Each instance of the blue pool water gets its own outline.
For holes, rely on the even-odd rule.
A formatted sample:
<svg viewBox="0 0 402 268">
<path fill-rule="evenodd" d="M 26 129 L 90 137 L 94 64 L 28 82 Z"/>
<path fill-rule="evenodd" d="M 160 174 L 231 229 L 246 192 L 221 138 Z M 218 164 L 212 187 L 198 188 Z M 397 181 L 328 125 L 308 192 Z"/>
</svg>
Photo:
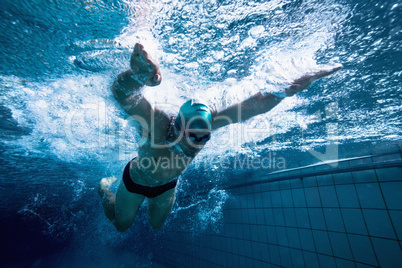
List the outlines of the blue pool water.
<svg viewBox="0 0 402 268">
<path fill-rule="evenodd" d="M 2 241 L 1 266 L 8 267 L 377 267 L 397 267 L 401 264 L 402 226 L 401 117 L 402 1 L 372 1 L 313 0 L 299 1 L 192 1 L 174 0 L 154 1 L 92 0 L 86 1 L 18 0 L 1 2 L 0 19 L 0 84 L 2 92 L 0 106 L 0 226 Z M 344 64 L 343 70 L 312 85 L 307 91 L 284 101 L 271 112 L 217 131 L 208 145 L 180 179 L 176 205 L 161 231 L 153 231 L 147 222 L 145 205 L 141 208 L 134 225 L 124 234 L 117 233 L 104 215 L 96 189 L 100 178 L 113 175 L 119 177 L 127 161 L 136 155 L 136 145 L 140 138 L 137 127 L 119 108 L 109 89 L 117 74 L 127 69 L 131 50 L 136 42 L 141 42 L 160 64 L 164 80 L 160 87 L 144 89 L 145 96 L 155 105 L 173 113 L 189 97 L 200 99 L 219 109 L 240 101 L 257 92 L 277 92 L 301 74 L 317 70 L 318 65 Z"/>
</svg>

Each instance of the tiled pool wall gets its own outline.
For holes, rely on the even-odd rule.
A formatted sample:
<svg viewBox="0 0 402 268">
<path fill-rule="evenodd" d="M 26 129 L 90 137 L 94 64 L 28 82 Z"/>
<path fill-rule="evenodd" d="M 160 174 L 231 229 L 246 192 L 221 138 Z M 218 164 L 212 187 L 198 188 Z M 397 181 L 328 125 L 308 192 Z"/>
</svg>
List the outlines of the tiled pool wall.
<svg viewBox="0 0 402 268">
<path fill-rule="evenodd" d="M 195 236 L 189 231 L 178 231 L 162 238 L 163 249 L 154 256 L 157 261 L 167 267 L 348 267 L 402 267 L 402 162 L 400 150 L 394 153 L 354 158 L 340 161 L 334 165 L 319 165 L 293 169 L 259 176 L 244 184 L 231 185 L 227 189 L 231 196 L 225 205 L 223 213 L 223 223 L 218 232 L 207 230 Z"/>
</svg>

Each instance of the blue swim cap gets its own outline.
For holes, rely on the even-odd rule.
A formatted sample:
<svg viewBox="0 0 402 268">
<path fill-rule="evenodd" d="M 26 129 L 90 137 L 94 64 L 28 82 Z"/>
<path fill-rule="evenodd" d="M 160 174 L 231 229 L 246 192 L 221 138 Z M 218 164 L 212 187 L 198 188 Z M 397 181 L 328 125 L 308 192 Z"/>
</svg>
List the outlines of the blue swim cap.
<svg viewBox="0 0 402 268">
<path fill-rule="evenodd" d="M 204 104 L 200 103 L 193 103 L 193 100 L 189 100 L 181 106 L 179 113 L 176 118 L 175 122 L 175 126 L 178 131 L 182 129 L 206 129 L 211 131 L 212 125 L 212 116 L 209 107 Z"/>
</svg>

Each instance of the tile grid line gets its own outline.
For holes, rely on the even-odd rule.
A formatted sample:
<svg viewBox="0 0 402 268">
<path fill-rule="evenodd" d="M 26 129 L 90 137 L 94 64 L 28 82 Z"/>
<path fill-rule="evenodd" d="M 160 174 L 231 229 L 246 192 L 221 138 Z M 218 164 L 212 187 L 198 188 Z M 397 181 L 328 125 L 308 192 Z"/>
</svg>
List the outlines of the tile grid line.
<svg viewBox="0 0 402 268">
<path fill-rule="evenodd" d="M 360 165 L 352 167 L 342 168 L 337 168 L 313 172 L 302 174 L 283 176 L 278 178 L 264 179 L 256 181 L 252 181 L 245 183 L 237 184 L 226 187 L 224 188 L 228 190 L 232 189 L 245 187 L 258 184 L 269 183 L 294 179 L 301 178 L 317 176 L 324 175 L 342 173 L 356 171 L 366 170 L 379 169 L 393 167 L 402 167 L 402 159 L 397 161 L 391 161 L 384 163 L 375 163 L 368 165 Z M 270 176 L 269 174 L 260 176 L 263 177 Z"/>
<path fill-rule="evenodd" d="M 285 228 L 294 229 L 298 229 L 316 231 L 323 231 L 341 234 L 347 234 L 359 236 L 364 237 L 369 237 L 382 239 L 391 241 L 400 242 L 402 241 L 397 238 L 395 239 L 390 238 L 377 236 L 368 234 L 369 235 L 364 235 L 357 233 L 349 232 L 345 231 L 345 232 L 330 230 L 326 229 L 306 228 L 297 226 L 297 227 L 292 226 L 280 225 L 261 224 L 245 223 L 240 223 L 226 222 L 226 224 L 241 225 L 260 226 L 278 227 Z M 227 237 L 236 239 L 240 239 L 240 238 L 228 236 L 221 236 L 223 237 Z M 253 240 L 248 240 L 251 241 L 255 241 Z"/>
<path fill-rule="evenodd" d="M 265 226 L 292 228 L 296 228 L 300 240 L 301 239 L 299 229 L 304 229 L 322 231 L 326 231 L 330 242 L 329 232 L 346 234 L 348 243 L 350 248 L 349 234 L 365 237 L 369 237 L 372 249 L 378 265 L 380 264 L 373 243 L 372 238 L 379 238 L 399 242 L 400 248 L 402 245 L 400 239 L 397 235 L 394 224 L 390 215 L 389 211 L 401 211 L 396 209 L 388 209 L 388 205 L 385 201 L 384 194 L 382 190 L 381 183 L 390 182 L 395 182 L 395 180 L 390 181 L 379 181 L 379 176 L 377 170 L 382 168 L 397 167 L 402 166 L 402 161 L 393 161 L 386 163 L 380 163 L 375 167 L 372 163 L 368 169 L 366 164 L 356 167 L 352 170 L 351 167 L 339 169 L 335 172 L 332 170 L 319 171 L 309 174 L 312 176 L 307 176 L 304 174 L 293 175 L 281 178 L 276 178 L 273 180 L 268 180 L 252 182 L 248 184 L 230 186 L 226 189 L 232 189 L 266 183 L 289 180 L 293 178 L 313 177 L 313 176 L 338 173 L 350 172 L 352 175 L 353 181 L 355 181 L 352 171 L 368 170 L 374 170 L 376 177 L 376 182 L 378 185 L 390 220 L 395 234 L 396 239 L 392 239 L 370 235 L 370 233 L 367 235 L 356 234 L 347 232 L 345 225 L 344 216 L 341 212 L 342 223 L 346 232 L 332 231 L 309 228 L 287 226 L 286 221 L 284 226 L 277 225 L 274 218 L 275 225 L 268 225 L 265 218 L 264 219 Z M 334 256 L 331 241 L 330 243 L 332 255 L 323 254 L 317 252 L 316 244 L 314 240 L 315 251 L 300 249 L 294 247 L 290 247 L 288 233 L 286 231 L 286 235 L 288 246 L 245 239 L 235 237 L 215 235 L 210 235 L 242 241 L 247 241 L 254 243 L 273 245 L 279 248 L 287 248 L 304 252 L 308 252 L 316 254 L 344 260 L 371 266 L 372 267 L 377 267 L 370 264 L 354 261 L 356 260 L 352 249 L 351 252 L 353 260 L 338 257 Z M 318 188 L 323 186 L 316 185 L 318 186 L 303 187 L 305 186 L 295 187 L 290 186 L 286 189 L 275 189 L 267 191 L 262 191 L 257 193 L 269 193 L 272 205 L 272 197 L 271 193 L 279 190 L 282 206 L 269 208 L 277 208 L 282 210 L 282 214 L 284 215 L 283 196 L 281 191 L 289 189 L 304 189 L 314 187 Z M 257 191 L 253 191 L 245 194 L 237 194 L 240 196 L 246 196 L 250 194 L 254 197 L 252 201 L 254 208 L 251 209 L 265 209 L 268 207 L 257 207 L 255 195 Z M 354 189 L 357 194 L 356 184 L 375 183 L 373 182 L 355 182 L 339 184 L 334 184 L 334 179 L 333 177 L 331 186 L 340 185 L 347 185 L 351 184 L 355 185 Z M 360 199 L 358 198 L 359 207 L 353 208 L 355 209 L 360 209 L 366 228 L 369 232 Z M 249 257 L 228 251 L 217 249 L 219 251 L 249 259 L 254 259 Z M 318 191 L 321 206 L 316 208 L 321 208 L 324 218 L 325 226 L 327 226 L 326 221 L 325 214 L 323 210 L 321 195 L 321 191 Z M 337 197 L 338 207 L 327 207 L 330 208 L 336 208 L 341 210 L 337 189 L 334 186 L 334 189 Z M 225 210 L 233 210 L 231 211 L 241 210 L 241 208 L 225 208 Z M 244 223 L 241 225 L 250 225 L 261 226 L 261 224 Z M 293 207 L 285 207 L 288 208 L 300 208 L 295 206 L 294 200 L 292 194 L 292 199 Z M 273 265 L 278 265 L 263 261 L 262 256 L 259 261 Z M 283 264 L 282 258 L 282 254 L 279 253 L 281 264 Z M 216 250 L 207 246 L 202 246 L 203 248 Z M 305 206 L 301 206 L 301 208 L 314 208 L 314 207 Z M 311 225 L 310 212 L 307 215 Z M 371 210 L 383 210 L 385 209 L 374 208 Z M 233 224 L 237 225 L 238 223 L 225 222 L 228 224 Z M 223 266 L 213 262 L 209 262 L 218 266 Z M 252 205 L 249 201 L 246 206 L 248 207 Z M 248 215 L 248 221 L 251 222 L 249 212 Z M 306 200 L 306 192 L 303 191 L 305 200 Z M 191 255 L 186 255 L 189 257 L 194 257 Z M 345 209 L 352 209 L 352 208 L 342 208 Z M 188 243 L 189 246 L 194 244 Z M 303 255 L 303 259 L 305 262 L 304 255 Z"/>
<path fill-rule="evenodd" d="M 299 229 L 297 229 L 297 234 L 299 238 L 300 247 L 302 247 L 301 244 L 302 239 L 300 235 Z M 306 267 L 306 260 L 304 254 L 302 254 L 303 258 L 304 267 Z M 295 205 L 294 199 L 293 196 L 293 192 L 292 195 L 292 202 L 294 208 Z M 309 226 L 311 226 L 310 217 L 309 219 Z M 296 222 L 297 225 L 297 219 L 295 214 Z M 303 189 L 303 194 L 305 195 L 304 191 Z M 305 199 L 305 196 L 304 197 Z M 315 245 L 315 242 L 314 243 Z"/>
<path fill-rule="evenodd" d="M 281 204 L 280 208 L 282 211 L 282 215 L 284 215 L 283 204 L 282 196 L 281 192 L 279 192 L 280 196 L 280 200 Z M 279 250 L 281 262 L 281 265 L 284 265 L 284 262 L 283 257 L 280 251 Z M 285 235 L 287 243 L 289 243 L 289 238 L 287 232 L 285 232 Z M 276 227 L 279 225 L 276 222 L 275 216 L 274 218 L 275 225 Z M 292 266 L 293 268 L 293 261 L 291 257 L 290 260 Z M 271 197 L 271 205 L 273 202 L 272 195 L 270 195 Z M 279 238 L 278 231 L 276 228 L 276 234 Z M 285 223 L 285 218 L 286 217 L 283 217 L 284 219 L 283 219 Z"/>
<path fill-rule="evenodd" d="M 379 260 L 376 252 L 374 246 L 372 239 L 370 235 L 370 232 L 368 227 L 367 224 L 366 220 L 364 216 L 363 209 L 362 207 L 360 198 L 357 198 L 358 204 L 359 202 L 360 211 L 363 217 L 363 219 L 364 225 L 368 233 L 368 237 L 376 260 L 377 265 L 379 265 Z M 357 181 L 356 180 L 354 173 L 352 173 L 352 174 L 353 181 Z M 357 194 L 358 192 L 356 186 L 356 184 L 354 184 L 354 187 Z M 347 237 L 350 244 L 350 239 L 348 235 Z M 376 176 L 377 180 L 379 179 Z"/>
<path fill-rule="evenodd" d="M 337 187 L 336 188 L 334 184 L 334 189 L 337 197 L 339 208 L 341 216 L 341 218 L 343 226 L 347 240 L 350 252 L 354 261 L 356 259 L 356 257 L 352 249 L 351 243 L 349 237 L 347 230 L 343 213 L 341 211 L 341 207 L 339 203 L 339 196 L 338 192 Z M 355 267 L 357 267 L 356 263 L 355 262 Z"/>
<path fill-rule="evenodd" d="M 323 206 L 321 193 L 319 189 L 321 188 L 318 188 L 318 193 L 321 206 L 321 211 L 323 215 L 324 223 L 326 227 L 327 228 L 328 228 L 327 219 L 326 219 Z M 330 247 L 332 256 L 334 256 L 333 247 L 329 236 L 329 232 L 327 231 L 326 230 L 327 238 L 329 242 Z M 322 267 L 324 267 L 325 266 L 320 263 L 321 266 Z M 332 175 L 331 173 L 331 178 L 333 182 L 333 180 Z M 337 201 L 339 207 L 339 202 L 337 199 Z M 317 187 L 318 185 L 318 180 L 317 182 Z M 313 237 L 314 239 L 314 234 Z M 310 220 L 311 222 L 311 219 Z M 319 261 L 320 262 L 320 259 Z"/>
<path fill-rule="evenodd" d="M 284 246 L 279 244 L 270 243 L 266 243 L 250 240 L 243 239 L 233 238 L 242 241 L 255 242 L 263 244 L 266 244 L 279 247 L 282 248 L 287 248 L 304 252 L 315 253 L 315 254 L 324 256 L 328 257 L 332 257 L 335 259 L 339 259 L 343 260 L 357 263 L 370 266 L 373 267 L 378 267 L 378 266 L 350 259 L 348 259 L 340 257 L 333 255 L 326 254 L 315 251 L 308 250 L 296 248 L 288 246 Z M 235 255 L 241 257 L 249 258 L 250 259 L 254 259 L 254 258 L 224 250 L 218 249 L 217 251 L 223 252 L 229 254 Z M 194 244 L 189 242 L 188 243 L 182 242 L 181 243 L 186 245 L 189 246 L 194 246 Z M 256 259 L 258 260 L 268 264 L 277 265 L 277 264 L 272 263 L 264 261 L 261 259 Z M 166 239 L 160 239 L 167 242 L 176 242 L 178 241 Z M 208 249 L 214 249 L 210 247 L 197 245 L 198 247 Z M 183 254 L 182 252 L 175 251 L 171 249 L 168 250 L 178 253 Z M 207 261 L 217 265 L 222 266 L 222 265 L 209 261 Z M 196 256 L 197 259 L 204 260 L 204 259 L 197 257 Z M 191 257 L 193 255 L 185 254 L 186 255 Z M 187 233 L 185 234 L 189 234 L 191 233 Z"/>
<path fill-rule="evenodd" d="M 285 266 L 281 266 L 274 263 L 263 261 L 265 260 L 253 258 L 248 256 L 239 254 L 224 250 L 218 249 L 216 250 L 227 254 L 229 254 L 234 255 L 240 257 L 242 257 L 253 260 L 258 260 L 264 263 L 265 263 L 281 267 Z M 172 249 L 166 249 L 168 250 L 178 254 L 185 255 L 189 257 L 193 257 L 199 260 L 205 261 L 218 266 L 224 267 L 226 267 L 221 264 L 216 263 L 199 257 L 197 256 L 193 256 L 192 254 L 188 254 L 181 252 L 176 251 Z M 280 245 L 258 242 L 262 244 L 275 245 L 273 246 L 288 248 Z M 197 245 L 199 248 L 210 249 L 214 249 L 210 247 L 205 246 Z M 162 241 L 171 242 L 177 242 L 176 240 L 162 239 L 161 238 Z M 188 246 L 194 246 L 194 244 L 193 243 L 189 243 L 181 242 L 181 244 L 184 244 Z M 254 242 L 256 241 L 246 240 L 242 240 L 245 241 Z M 298 249 L 296 249 L 302 251 L 304 250 Z M 243 239 L 238 239 L 241 240 Z"/>
<path fill-rule="evenodd" d="M 374 170 L 376 175 L 377 181 L 381 194 L 383 201 L 384 202 L 388 217 L 389 217 L 392 228 L 397 239 L 398 240 L 402 239 L 399 237 L 398 236 L 398 232 L 396 230 L 394 223 L 390 214 L 390 210 L 386 201 L 385 198 L 382 187 L 381 185 L 382 185 L 379 181 L 378 177 L 377 170 Z M 402 247 L 401 243 L 399 243 L 400 247 L 401 250 L 402 248 Z"/>
</svg>

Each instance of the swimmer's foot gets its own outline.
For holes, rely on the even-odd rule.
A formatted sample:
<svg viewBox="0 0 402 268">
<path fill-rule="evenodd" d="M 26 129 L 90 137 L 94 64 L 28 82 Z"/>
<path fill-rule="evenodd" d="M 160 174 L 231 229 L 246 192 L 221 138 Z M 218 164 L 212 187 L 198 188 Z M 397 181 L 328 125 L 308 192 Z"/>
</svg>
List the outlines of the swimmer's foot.
<svg viewBox="0 0 402 268">
<path fill-rule="evenodd" d="M 328 68 L 324 68 L 319 71 L 313 73 L 307 74 L 297 79 L 292 82 L 290 87 L 284 90 L 287 96 L 292 96 L 297 93 L 305 89 L 309 86 L 315 81 L 321 78 L 325 77 L 334 73 L 342 69 L 343 68 L 342 64 L 338 64 Z"/>
<path fill-rule="evenodd" d="M 117 179 L 116 177 L 105 177 L 107 178 L 102 178 L 100 182 L 99 181 L 98 189 L 98 193 L 102 199 L 106 196 L 109 196 L 111 192 L 110 193 L 110 189 L 112 185 Z"/>
<path fill-rule="evenodd" d="M 100 195 L 102 204 L 106 217 L 112 222 L 115 216 L 115 197 L 116 195 L 110 191 L 110 189 L 111 185 L 118 179 L 115 177 L 102 178 L 98 186 L 98 194 Z"/>
</svg>

